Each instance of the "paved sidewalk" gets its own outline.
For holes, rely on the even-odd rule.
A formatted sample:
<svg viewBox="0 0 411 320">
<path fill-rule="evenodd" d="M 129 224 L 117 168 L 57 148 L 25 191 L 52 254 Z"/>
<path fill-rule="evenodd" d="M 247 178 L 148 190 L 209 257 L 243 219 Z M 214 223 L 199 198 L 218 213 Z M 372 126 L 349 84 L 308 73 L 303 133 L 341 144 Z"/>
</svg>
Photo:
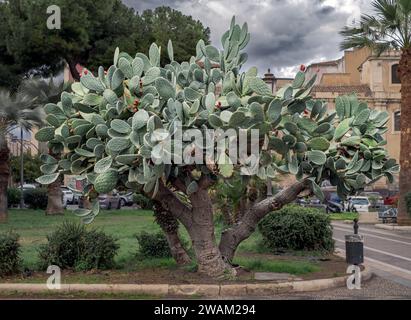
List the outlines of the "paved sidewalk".
<svg viewBox="0 0 411 320">
<path fill-rule="evenodd" d="M 411 288 L 376 276 L 373 279 L 363 284 L 361 289 L 357 290 L 350 290 L 344 287 L 321 291 L 301 294 L 287 295 L 278 295 L 272 299 L 288 299 L 327 300 L 343 299 L 354 300 L 362 299 L 367 300 L 382 299 L 386 300 L 397 299 L 404 299 L 411 300 Z"/>
</svg>

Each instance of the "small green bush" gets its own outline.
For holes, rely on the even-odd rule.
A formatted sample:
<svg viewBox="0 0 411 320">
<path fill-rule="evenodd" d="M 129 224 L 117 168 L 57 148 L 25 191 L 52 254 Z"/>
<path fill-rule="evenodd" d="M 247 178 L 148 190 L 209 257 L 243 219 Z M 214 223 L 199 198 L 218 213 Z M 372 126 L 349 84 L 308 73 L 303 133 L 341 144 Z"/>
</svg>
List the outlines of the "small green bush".
<svg viewBox="0 0 411 320">
<path fill-rule="evenodd" d="M 156 258 L 171 257 L 171 252 L 167 240 L 163 232 L 152 233 L 142 232 L 136 236 L 137 240 L 139 244 L 139 253 L 142 257 L 151 258 Z"/>
<path fill-rule="evenodd" d="M 153 207 L 153 203 L 151 199 L 141 194 L 137 193 L 136 192 L 133 196 L 133 202 L 138 205 L 143 209 L 150 210 L 152 210 Z"/>
<path fill-rule="evenodd" d="M 259 224 L 259 229 L 263 237 L 264 243 L 271 249 L 311 250 L 317 250 L 332 251 L 334 248 L 334 241 L 332 238 L 332 228 L 329 217 L 318 209 L 310 208 L 306 208 L 298 206 L 287 206 L 279 210 L 274 212 L 266 216 Z"/>
<path fill-rule="evenodd" d="M 40 247 L 39 256 L 43 270 L 50 265 L 56 265 L 63 269 L 87 270 L 96 269 L 108 269 L 114 267 L 114 258 L 119 248 L 119 246 L 114 238 L 101 231 L 94 229 L 89 230 L 82 224 L 70 222 L 65 222 L 60 226 L 51 234 L 47 237 L 48 243 Z"/>
<path fill-rule="evenodd" d="M 40 209 L 45 210 L 47 207 L 48 198 L 47 193 L 47 189 L 43 188 L 39 188 L 35 189 L 29 189 L 24 191 L 24 199 L 25 205 L 26 205 L 31 209 Z"/>
<path fill-rule="evenodd" d="M 8 207 L 19 205 L 21 196 L 21 190 L 18 188 L 8 188 L 7 191 L 8 203 Z"/>
<path fill-rule="evenodd" d="M 411 216 L 411 192 L 409 192 L 405 195 L 405 199 L 407 211 L 410 216 Z"/>
<path fill-rule="evenodd" d="M 0 234 L 0 277 L 10 275 L 19 272 L 21 260 L 20 257 L 20 246 L 18 242 L 20 236 L 12 232 L 4 234 Z"/>
</svg>

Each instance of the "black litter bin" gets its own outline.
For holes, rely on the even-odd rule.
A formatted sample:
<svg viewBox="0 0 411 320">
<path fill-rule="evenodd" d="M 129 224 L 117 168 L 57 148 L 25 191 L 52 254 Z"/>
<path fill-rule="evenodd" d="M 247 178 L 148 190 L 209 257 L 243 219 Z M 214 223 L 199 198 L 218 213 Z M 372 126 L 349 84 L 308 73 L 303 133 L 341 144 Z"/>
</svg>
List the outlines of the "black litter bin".
<svg viewBox="0 0 411 320">
<path fill-rule="evenodd" d="M 352 235 L 347 235 L 345 236 L 346 252 L 346 262 L 351 265 L 359 265 L 363 263 L 364 261 L 363 239 L 363 235 L 354 234 L 350 234 Z"/>
</svg>

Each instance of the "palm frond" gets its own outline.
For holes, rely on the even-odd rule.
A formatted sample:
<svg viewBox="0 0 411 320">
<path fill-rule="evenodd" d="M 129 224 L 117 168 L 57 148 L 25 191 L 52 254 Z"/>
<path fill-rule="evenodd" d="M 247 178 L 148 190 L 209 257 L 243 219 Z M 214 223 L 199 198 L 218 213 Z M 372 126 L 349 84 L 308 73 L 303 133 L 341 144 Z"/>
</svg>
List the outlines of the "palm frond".
<svg viewBox="0 0 411 320">
<path fill-rule="evenodd" d="M 340 32 L 344 39 L 340 44 L 340 48 L 344 50 L 352 48 L 368 47 L 372 49 L 375 53 L 380 54 L 384 51 L 390 48 L 407 48 L 411 46 L 411 4 L 411 0 L 373 0 L 372 5 L 374 9 L 374 14 L 370 15 L 363 14 L 358 25 L 351 27 L 345 27 Z"/>
<path fill-rule="evenodd" d="M 11 94 L 9 91 L 3 90 L 0 91 L 0 135 L 4 135 L 11 126 L 18 126 L 27 130 L 31 130 L 35 127 L 40 127 L 44 124 L 45 114 L 43 107 L 44 105 L 52 100 L 58 100 L 62 91 L 62 86 L 56 86 L 51 80 L 48 82 L 42 79 L 32 78 L 23 81 L 15 94 Z"/>
</svg>

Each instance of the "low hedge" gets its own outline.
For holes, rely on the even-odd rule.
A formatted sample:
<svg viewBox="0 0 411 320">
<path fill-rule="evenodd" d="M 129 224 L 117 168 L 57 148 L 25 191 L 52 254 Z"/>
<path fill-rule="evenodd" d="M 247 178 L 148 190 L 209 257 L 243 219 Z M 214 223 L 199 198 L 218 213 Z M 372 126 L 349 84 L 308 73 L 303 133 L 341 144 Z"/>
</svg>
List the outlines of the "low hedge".
<svg viewBox="0 0 411 320">
<path fill-rule="evenodd" d="M 11 232 L 10 233 L 0 234 L 0 276 L 7 276 L 19 272 L 20 268 L 21 261 L 20 256 L 20 252 L 19 235 Z"/>
<path fill-rule="evenodd" d="M 72 269 L 81 271 L 95 269 L 111 269 L 114 265 L 114 258 L 119 248 L 116 239 L 97 229 L 88 229 L 82 224 L 70 222 L 64 222 L 51 234 L 47 236 L 48 242 L 40 247 L 39 256 L 41 263 L 41 268 L 45 269 L 50 265 L 56 265 L 63 269 Z"/>
<path fill-rule="evenodd" d="M 18 188 L 9 188 L 7 189 L 8 207 L 11 207 L 16 206 L 20 204 L 21 194 L 21 190 Z"/>
<path fill-rule="evenodd" d="M 272 249 L 310 250 L 315 250 L 332 251 L 334 248 L 334 241 L 332 238 L 332 228 L 330 219 L 326 214 L 317 209 L 311 208 L 307 208 L 294 205 L 290 205 L 269 214 L 259 224 L 259 229 L 263 237 L 264 243 L 266 246 Z"/>
<path fill-rule="evenodd" d="M 38 209 L 45 210 L 47 207 L 48 200 L 47 189 L 45 188 L 37 188 L 35 189 L 29 189 L 24 191 L 24 201 L 25 205 L 29 207 L 31 209 Z"/>
<path fill-rule="evenodd" d="M 138 254 L 143 257 L 148 258 L 155 258 L 172 257 L 171 252 L 166 238 L 163 232 L 152 233 L 142 232 L 136 236 L 139 245 L 139 249 Z"/>
</svg>

